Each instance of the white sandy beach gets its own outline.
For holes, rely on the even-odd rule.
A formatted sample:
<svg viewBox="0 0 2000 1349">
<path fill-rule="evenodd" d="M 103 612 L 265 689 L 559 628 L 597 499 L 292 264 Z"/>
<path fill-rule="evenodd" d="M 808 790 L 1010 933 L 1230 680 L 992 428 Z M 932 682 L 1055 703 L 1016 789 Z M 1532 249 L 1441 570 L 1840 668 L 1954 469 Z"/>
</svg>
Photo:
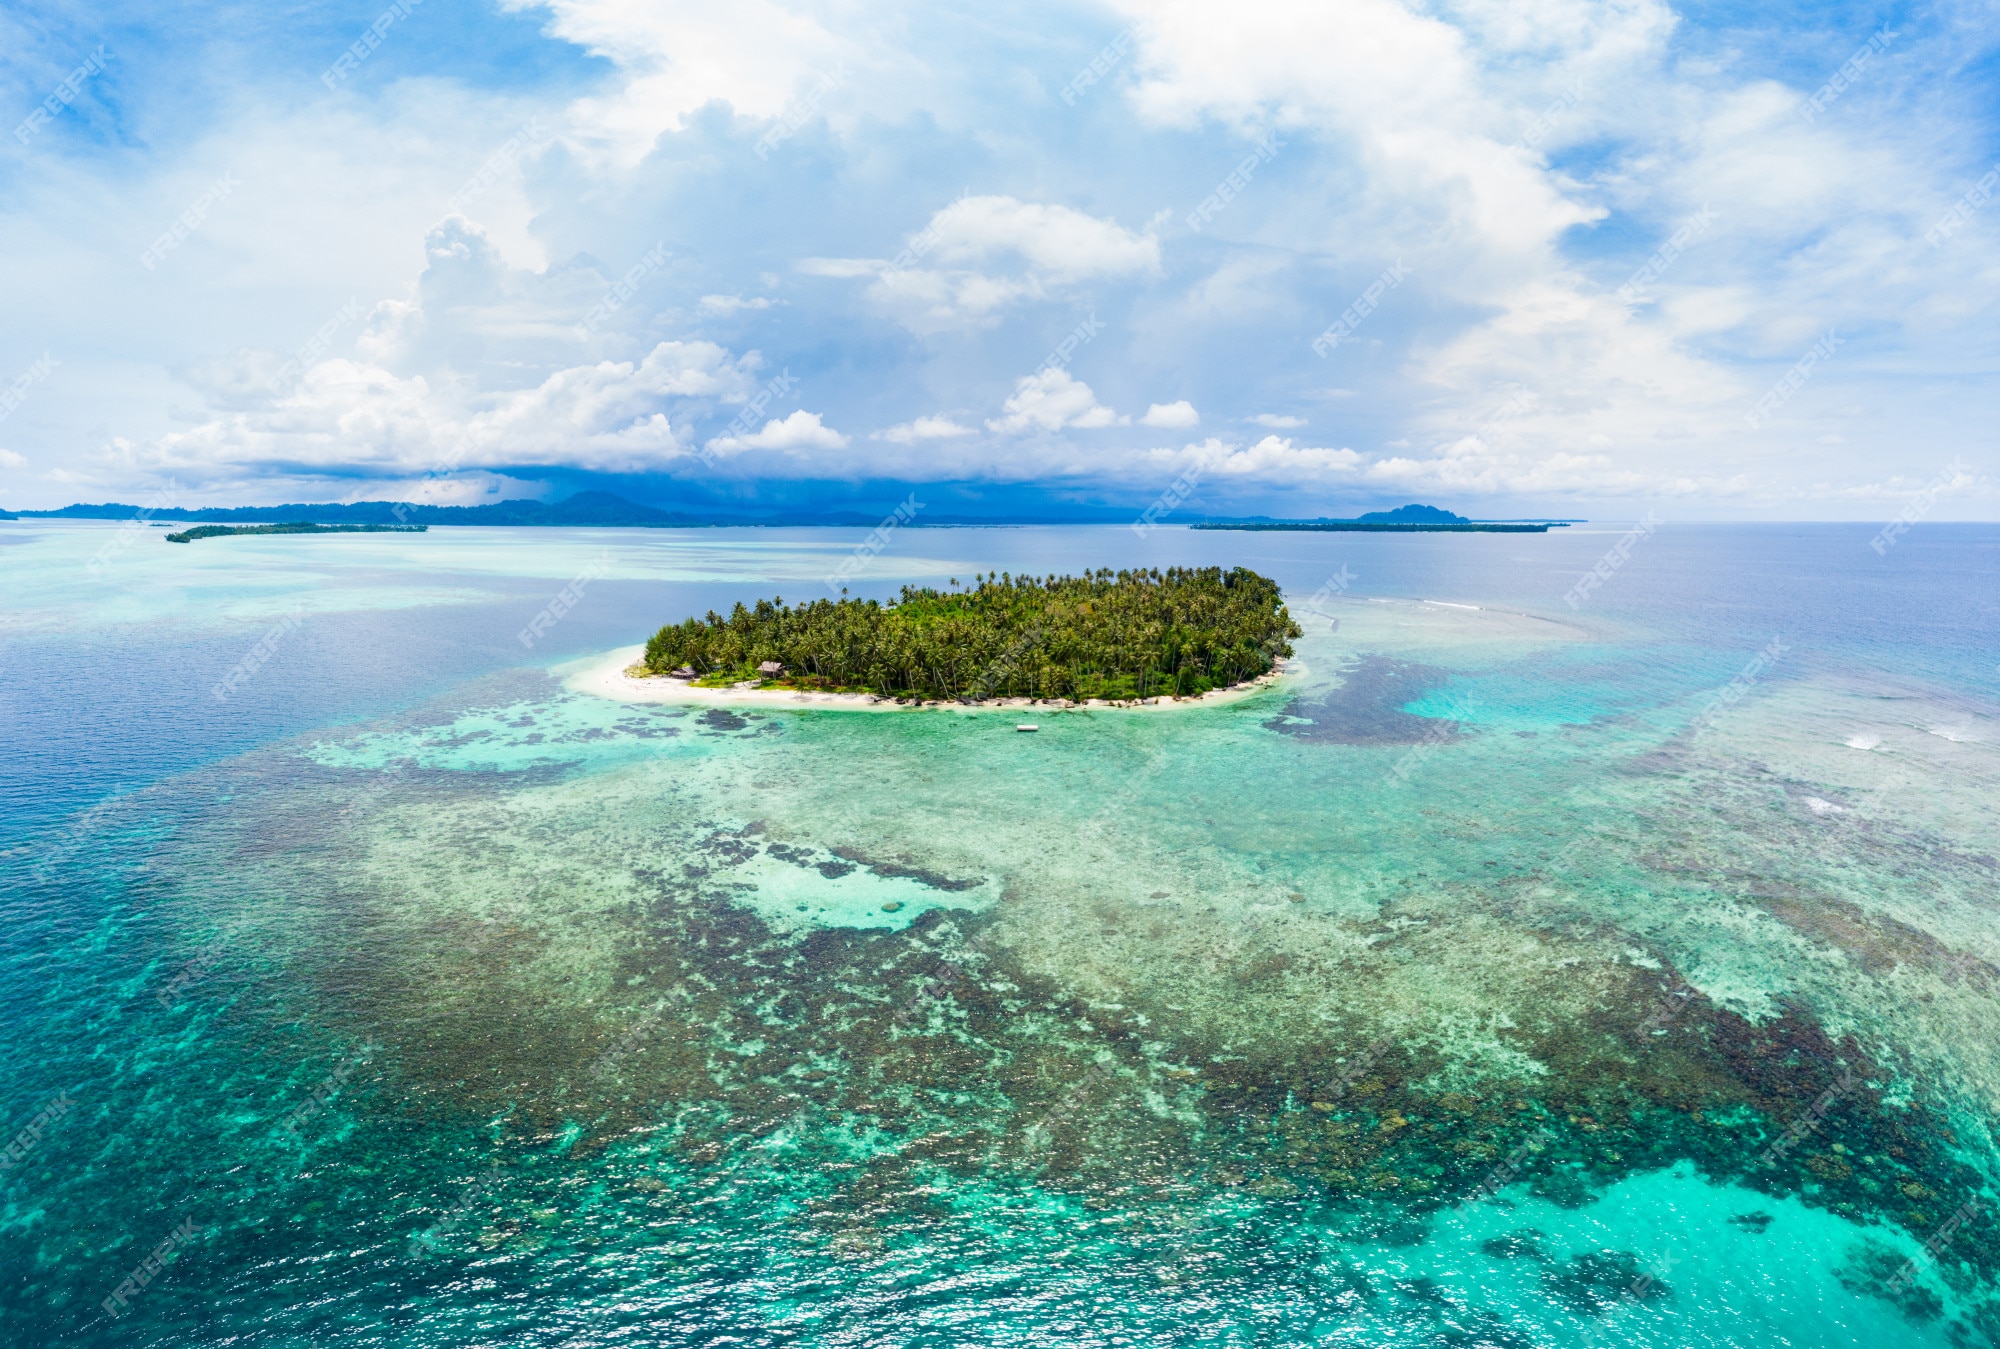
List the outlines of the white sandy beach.
<svg viewBox="0 0 2000 1349">
<path fill-rule="evenodd" d="M 1085 710 L 1153 711 L 1217 705 L 1253 696 L 1290 674 L 1303 672 L 1297 661 L 1279 660 L 1277 668 L 1258 679 L 1193 697 L 1174 699 L 1161 697 L 1143 701 L 1090 700 L 1079 703 L 1012 698 L 970 702 L 901 702 L 868 694 L 816 692 L 754 687 L 702 688 L 682 680 L 638 674 L 638 663 L 644 655 L 644 645 L 633 645 L 558 667 L 566 689 L 628 703 L 675 703 L 724 707 L 756 707 L 866 711 L 976 711 L 988 709 L 1011 709 L 1049 713 Z"/>
</svg>

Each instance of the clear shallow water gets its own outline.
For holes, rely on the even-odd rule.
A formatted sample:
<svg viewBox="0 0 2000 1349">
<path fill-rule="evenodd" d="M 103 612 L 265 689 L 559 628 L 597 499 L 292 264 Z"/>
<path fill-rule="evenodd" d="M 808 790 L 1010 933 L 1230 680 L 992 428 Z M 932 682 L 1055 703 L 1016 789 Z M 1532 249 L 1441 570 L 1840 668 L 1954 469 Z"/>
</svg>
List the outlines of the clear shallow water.
<svg viewBox="0 0 2000 1349">
<path fill-rule="evenodd" d="M 1344 565 L 1358 579 L 1306 621 L 1299 671 L 1257 700 L 1178 713 L 1049 715 L 1029 738 L 1004 714 L 704 713 L 610 704 L 565 690 L 558 666 L 739 596 L 814 593 L 858 532 L 474 531 L 115 548 L 113 526 L 2 524 L 0 1002 L 9 1029 L 0 1090 L 13 1138 L 65 1092 L 71 1102 L 0 1176 L 0 1338 L 10 1343 L 749 1344 L 1953 1345 L 1991 1342 L 2000 1230 L 1982 1210 L 1901 1284 L 1902 1264 L 1989 1185 L 2000 1082 L 1995 873 L 2000 530 L 1923 528 L 1877 559 L 1862 528 L 1664 528 L 1576 612 L 1561 597 L 1619 533 L 1393 539 L 1078 529 L 909 531 L 863 580 L 876 590 L 978 570 L 1242 561 L 1307 598 Z M 570 577 L 598 562 L 610 572 L 532 653 L 514 636 Z M 115 1319 L 100 1304 L 185 1220 L 200 1229 Z M 227 702 L 210 689 L 288 614 L 301 619 Z"/>
</svg>

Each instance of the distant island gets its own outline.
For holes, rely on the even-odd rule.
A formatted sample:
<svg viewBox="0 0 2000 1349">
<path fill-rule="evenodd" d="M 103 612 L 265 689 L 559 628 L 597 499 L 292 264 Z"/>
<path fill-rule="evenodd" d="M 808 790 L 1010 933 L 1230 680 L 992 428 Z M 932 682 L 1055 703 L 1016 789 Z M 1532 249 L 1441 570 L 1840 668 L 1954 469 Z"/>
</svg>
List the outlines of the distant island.
<svg viewBox="0 0 2000 1349">
<path fill-rule="evenodd" d="M 228 507 L 144 507 L 122 503 L 78 504 L 47 510 L 0 510 L 0 519 L 125 521 L 130 520 L 203 524 L 435 525 L 439 526 L 681 529 L 731 527 L 853 527 L 878 525 L 888 510 L 770 508 L 759 514 L 689 502 L 683 510 L 639 504 L 607 491 L 586 489 L 556 502 L 522 499 L 472 506 L 447 506 L 385 501 Z M 1436 507 L 1413 504 L 1352 519 L 1274 519 L 1267 517 L 1210 517 L 1188 527 L 1215 530 L 1399 532 L 1542 532 L 1574 522 L 1559 519 L 1476 521 Z M 948 507 L 975 505 L 981 495 L 948 483 L 934 485 L 943 498 L 932 502 L 927 488 L 922 513 L 905 524 L 927 527 L 1130 523 L 1130 508 L 1074 505 L 1026 510 L 984 507 L 973 513 Z"/>
<path fill-rule="evenodd" d="M 702 688 L 753 687 L 924 701 L 970 702 L 1023 697 L 1074 702 L 1196 697 L 1270 674 L 1302 631 L 1290 618 L 1275 582 L 1246 569 L 1100 570 L 1080 577 L 984 575 L 969 589 L 904 588 L 894 604 L 844 599 L 788 606 L 779 598 L 662 627 L 646 645 L 642 666 L 646 675 L 676 677 Z"/>
<path fill-rule="evenodd" d="M 633 502 L 608 491 L 586 489 L 557 502 L 522 499 L 472 506 L 445 506 L 386 501 L 230 507 L 143 507 L 121 503 L 79 504 L 48 510 L 0 510 L 0 519 L 118 520 L 213 524 L 436 525 L 441 526 L 689 529 L 719 527 L 875 527 L 888 511 L 775 508 L 760 513 L 704 507 L 689 501 L 689 509 L 670 510 Z M 1436 507 L 1413 504 L 1348 520 L 1327 519 L 1287 520 L 1264 517 L 1212 518 L 1191 524 L 1192 529 L 1391 532 L 1543 532 L 1572 522 L 1563 520 L 1474 521 Z M 945 499 L 928 503 L 910 526 L 974 526 L 1130 523 L 1129 508 L 1067 505 L 1059 509 L 952 511 L 946 501 L 972 505 L 981 494 L 955 490 L 949 483 L 935 485 Z"/>
<path fill-rule="evenodd" d="M 1191 529 L 1230 530 L 1356 532 L 1446 532 L 1545 533 L 1549 528 L 1566 526 L 1567 521 L 1522 522 L 1516 521 L 1474 521 L 1441 508 L 1413 503 L 1390 511 L 1365 513 L 1353 520 L 1321 519 L 1305 520 L 1238 520 L 1198 522 Z"/>
<path fill-rule="evenodd" d="M 309 522 L 289 522 L 280 524 L 245 526 L 203 525 L 164 536 L 167 543 L 187 543 L 202 539 L 243 535 L 274 535 L 393 532 L 426 532 L 428 525 L 344 524 L 328 525 Z"/>
<path fill-rule="evenodd" d="M 75 504 L 57 509 L 10 512 L 24 519 L 89 520 L 162 520 L 209 524 L 241 524 L 311 522 L 326 524 L 394 524 L 423 523 L 440 526 L 641 528 L 778 527 L 875 527 L 895 504 L 872 510 L 772 509 L 759 513 L 713 509 L 668 510 L 636 503 L 608 491 L 586 489 L 557 502 L 521 499 L 471 506 L 430 505 L 389 501 L 226 507 L 142 507 L 123 503 Z M 1076 508 L 1063 511 L 1018 511 L 979 516 L 927 508 L 915 523 L 934 525 L 1124 523 L 1132 517 L 1129 510 L 1110 507 Z"/>
<path fill-rule="evenodd" d="M 581 491 L 556 504 L 528 498 L 476 506 L 444 506 L 388 501 L 225 507 L 172 507 L 146 508 L 122 503 L 76 504 L 52 510 L 22 510 L 14 513 L 23 518 L 99 520 L 146 519 L 209 524 L 291 524 L 302 523 L 393 526 L 417 524 L 495 526 L 684 527 L 721 523 L 717 517 L 664 511 L 634 503 L 607 491 Z M 877 516 L 855 516 L 855 522 L 875 523 Z M 738 519 L 728 523 L 754 523 Z"/>
</svg>

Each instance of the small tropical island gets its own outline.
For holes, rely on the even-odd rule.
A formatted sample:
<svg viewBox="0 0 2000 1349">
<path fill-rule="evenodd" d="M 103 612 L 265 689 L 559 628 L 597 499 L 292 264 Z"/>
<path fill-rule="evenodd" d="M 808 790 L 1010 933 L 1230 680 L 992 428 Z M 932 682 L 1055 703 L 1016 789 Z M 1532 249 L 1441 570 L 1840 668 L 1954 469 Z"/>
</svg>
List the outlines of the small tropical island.
<svg viewBox="0 0 2000 1349">
<path fill-rule="evenodd" d="M 664 626 L 648 642 L 632 676 L 674 679 L 691 688 L 789 690 L 807 694 L 856 695 L 902 702 L 970 703 L 1027 698 L 1068 704 L 1194 698 L 1256 682 L 1275 673 L 1302 629 L 1290 618 L 1276 583 L 1248 569 L 1211 567 L 1096 572 L 1081 576 L 982 574 L 967 588 L 904 587 L 896 602 L 839 598 L 786 606 L 781 597 Z"/>
<path fill-rule="evenodd" d="M 429 526 L 423 524 L 322 524 L 302 521 L 278 524 L 238 526 L 218 525 L 201 525 L 182 531 L 165 535 L 165 541 L 171 543 L 186 543 L 203 539 L 247 535 L 273 535 L 398 532 L 426 532 Z"/>
</svg>

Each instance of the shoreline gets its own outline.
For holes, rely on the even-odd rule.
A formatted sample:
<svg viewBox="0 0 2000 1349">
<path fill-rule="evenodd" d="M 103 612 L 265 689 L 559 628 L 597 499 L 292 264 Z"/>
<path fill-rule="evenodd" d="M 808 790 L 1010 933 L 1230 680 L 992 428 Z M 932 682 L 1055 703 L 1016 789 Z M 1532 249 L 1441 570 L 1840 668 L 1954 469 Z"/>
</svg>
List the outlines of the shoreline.
<svg viewBox="0 0 2000 1349">
<path fill-rule="evenodd" d="M 1243 700 L 1279 682 L 1287 674 L 1288 661 L 1281 658 L 1274 669 L 1258 678 L 1196 696 L 1175 699 L 1163 695 L 1145 700 L 1039 700 L 1022 697 L 964 701 L 901 701 L 879 695 L 749 687 L 703 688 L 670 677 L 635 674 L 645 646 L 633 645 L 569 663 L 556 669 L 566 689 L 627 703 L 677 703 L 700 706 L 846 710 L 878 712 L 1015 710 L 1060 713 L 1084 711 L 1161 711 L 1216 705 Z"/>
</svg>

